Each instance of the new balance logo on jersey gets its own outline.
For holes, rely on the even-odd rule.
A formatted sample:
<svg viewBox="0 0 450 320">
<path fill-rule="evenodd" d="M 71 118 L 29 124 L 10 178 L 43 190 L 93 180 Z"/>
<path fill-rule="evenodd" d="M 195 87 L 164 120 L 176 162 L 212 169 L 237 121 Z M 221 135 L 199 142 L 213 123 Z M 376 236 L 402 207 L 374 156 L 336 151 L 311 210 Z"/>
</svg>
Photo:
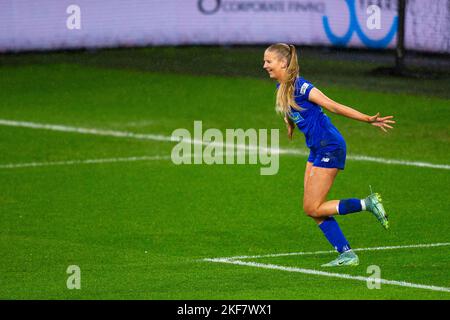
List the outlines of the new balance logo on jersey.
<svg viewBox="0 0 450 320">
<path fill-rule="evenodd" d="M 330 160 L 330 158 L 324 157 L 321 159 L 321 162 L 326 162 L 327 164 Z"/>
</svg>

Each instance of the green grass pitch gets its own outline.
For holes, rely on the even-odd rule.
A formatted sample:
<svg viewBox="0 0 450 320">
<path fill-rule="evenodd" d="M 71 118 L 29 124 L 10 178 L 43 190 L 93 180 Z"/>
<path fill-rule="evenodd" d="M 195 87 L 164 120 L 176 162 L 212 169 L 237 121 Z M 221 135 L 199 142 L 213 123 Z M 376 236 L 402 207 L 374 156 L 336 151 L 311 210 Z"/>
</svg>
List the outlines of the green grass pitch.
<svg viewBox="0 0 450 320">
<path fill-rule="evenodd" d="M 280 171 L 274 176 L 260 176 L 260 165 L 174 165 L 169 159 L 9 168 L 7 164 L 64 162 L 78 160 L 170 155 L 174 143 L 16 127 L 0 125 L 0 299 L 450 299 L 450 292 L 385 284 L 379 289 L 369 289 L 364 281 L 204 261 L 208 258 L 300 252 L 326 251 L 332 249 L 312 220 L 302 213 L 303 174 L 306 156 L 280 155 Z M 0 57 L 0 119 L 170 136 L 177 127 L 192 130 L 194 120 L 202 120 L 205 128 L 280 128 L 281 147 L 305 150 L 303 137 L 297 131 L 291 143 L 286 137 L 283 121 L 274 112 L 274 84 L 260 73 L 262 50 L 198 49 L 177 49 L 152 48 L 83 53 L 32 54 Z M 389 134 L 368 125 L 331 115 L 332 120 L 347 140 L 348 154 L 399 160 L 449 165 L 450 79 L 430 80 L 371 77 L 366 72 L 374 63 L 320 61 L 306 54 L 303 73 L 331 98 L 370 114 L 394 115 L 398 123 Z M 448 169 L 349 160 L 329 194 L 330 199 L 367 196 L 369 184 L 382 194 L 391 222 L 391 230 L 385 231 L 369 213 L 336 217 L 353 248 L 401 246 L 450 242 L 450 173 Z M 381 268 L 381 278 L 450 289 L 450 246 L 359 252 L 360 266 L 324 270 L 320 265 L 334 258 L 335 254 L 298 255 L 255 258 L 244 260 L 257 263 L 367 277 L 367 266 L 376 265 Z M 69 290 L 66 285 L 68 265 L 78 265 L 81 270 L 81 290 Z M 229 58 L 223 60 L 230 72 L 221 72 L 221 54 Z M 180 62 L 175 58 L 187 56 L 195 60 Z M 208 66 L 197 63 L 201 52 Z"/>
</svg>

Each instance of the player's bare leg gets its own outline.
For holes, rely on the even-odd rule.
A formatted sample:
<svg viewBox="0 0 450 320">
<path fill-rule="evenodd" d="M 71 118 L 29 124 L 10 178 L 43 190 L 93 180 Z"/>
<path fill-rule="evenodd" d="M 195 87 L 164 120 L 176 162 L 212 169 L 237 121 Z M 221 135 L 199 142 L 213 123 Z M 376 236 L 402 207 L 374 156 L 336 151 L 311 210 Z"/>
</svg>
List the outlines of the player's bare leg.
<svg viewBox="0 0 450 320">
<path fill-rule="evenodd" d="M 338 169 L 332 168 L 323 168 L 315 167 L 308 161 L 305 171 L 304 186 L 304 209 L 307 214 L 314 219 L 328 240 L 340 254 L 338 258 L 322 266 L 326 267 L 331 266 L 354 266 L 359 264 L 359 260 L 357 256 L 351 249 L 348 243 L 334 218 L 330 217 L 338 212 L 336 208 L 340 200 L 325 201 L 328 193 L 338 172 Z"/>
<path fill-rule="evenodd" d="M 313 167 L 313 163 L 311 162 L 307 162 L 304 177 L 304 189 L 305 191 L 307 187 L 306 187 Z M 309 216 L 313 219 L 314 219 L 317 224 L 323 223 L 322 222 L 326 219 L 323 217 Z M 304 191 L 303 204 L 305 203 L 305 193 Z M 303 206 L 304 208 L 304 205 Z"/>
<path fill-rule="evenodd" d="M 337 168 L 327 168 L 315 167 L 311 164 L 310 168 L 306 168 L 308 172 L 305 172 L 305 184 L 303 202 L 303 208 L 305 213 L 317 221 L 323 221 L 326 217 L 338 214 L 337 213 L 337 205 L 339 204 L 339 200 L 326 201 L 327 195 L 339 171 Z M 306 181 L 306 175 L 308 176 Z"/>
<path fill-rule="evenodd" d="M 314 167 L 309 161 L 307 167 L 305 174 L 305 182 L 303 207 L 305 212 L 319 224 L 327 217 L 339 214 L 343 215 L 356 212 L 365 211 L 371 212 L 377 219 L 385 229 L 389 228 L 388 216 L 385 211 L 380 194 L 371 192 L 369 196 L 364 199 L 355 199 L 333 200 L 326 201 L 326 197 L 337 175 L 339 170 L 335 168 L 328 168 Z"/>
</svg>

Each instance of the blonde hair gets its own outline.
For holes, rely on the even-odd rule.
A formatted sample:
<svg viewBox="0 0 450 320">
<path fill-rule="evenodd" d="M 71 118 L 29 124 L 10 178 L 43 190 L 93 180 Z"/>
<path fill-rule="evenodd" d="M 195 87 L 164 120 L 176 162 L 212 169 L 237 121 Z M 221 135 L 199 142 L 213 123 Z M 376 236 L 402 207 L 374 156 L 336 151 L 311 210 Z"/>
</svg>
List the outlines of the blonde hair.
<svg viewBox="0 0 450 320">
<path fill-rule="evenodd" d="M 285 114 L 290 112 L 290 106 L 299 111 L 303 109 L 296 103 L 294 98 L 295 84 L 296 79 L 299 75 L 299 67 L 296 49 L 293 45 L 289 45 L 284 43 L 279 43 L 271 45 L 267 49 L 267 51 L 274 52 L 277 56 L 279 60 L 286 60 L 287 64 L 286 74 L 286 78 L 281 81 L 278 90 L 276 98 L 276 110 L 281 113 Z"/>
</svg>

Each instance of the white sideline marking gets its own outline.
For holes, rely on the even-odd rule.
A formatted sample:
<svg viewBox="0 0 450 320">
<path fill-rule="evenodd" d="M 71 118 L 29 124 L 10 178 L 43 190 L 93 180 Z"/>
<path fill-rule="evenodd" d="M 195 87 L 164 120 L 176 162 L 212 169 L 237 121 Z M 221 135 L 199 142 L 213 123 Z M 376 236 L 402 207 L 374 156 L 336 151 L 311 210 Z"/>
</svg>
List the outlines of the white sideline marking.
<svg viewBox="0 0 450 320">
<path fill-rule="evenodd" d="M 44 124 L 31 122 L 7 120 L 5 119 L 0 119 L 0 125 L 6 126 L 19 127 L 57 131 L 96 135 L 117 137 L 122 138 L 128 138 L 146 140 L 173 142 L 180 141 L 169 136 L 150 134 L 144 134 L 122 131 L 75 127 L 63 125 Z M 424 162 L 409 161 L 394 159 L 390 159 L 366 156 L 362 155 L 348 155 L 347 159 L 351 160 L 371 162 L 386 164 L 402 165 L 409 166 L 430 168 L 450 170 L 450 165 L 444 164 L 436 164 Z M 306 150 L 290 149 L 270 149 L 270 152 L 275 153 L 291 155 L 300 155 L 304 156 L 310 154 Z M 270 148 L 258 148 L 258 146 L 238 145 L 229 145 L 238 149 L 251 150 L 259 150 L 268 151 Z M 186 142 L 194 144 L 205 144 L 205 142 L 192 139 L 187 139 Z M 223 146 L 227 146 L 230 144 L 218 144 Z"/>
<path fill-rule="evenodd" d="M 97 129 L 89 128 L 84 128 L 61 125 L 45 124 L 30 122 L 19 121 L 15 121 L 0 119 L 0 125 L 16 127 L 23 127 L 27 128 L 48 130 L 52 131 L 71 132 L 75 133 L 96 135 L 117 137 L 124 138 L 130 138 L 146 140 L 165 141 L 172 141 L 171 137 L 161 135 L 145 134 L 141 134 L 129 132 L 110 130 Z"/>
<path fill-rule="evenodd" d="M 330 277 L 353 280 L 362 281 L 367 282 L 368 281 L 372 281 L 375 279 L 361 276 L 355 276 L 347 274 L 326 272 L 312 269 L 308 269 L 282 266 L 271 264 L 267 264 L 252 262 L 247 262 L 238 260 L 220 259 L 205 259 L 205 261 L 224 263 L 238 265 L 256 267 L 260 268 L 278 270 L 290 272 L 294 272 L 308 274 Z M 436 291 L 450 292 L 450 288 L 427 285 L 418 284 L 401 281 L 383 279 L 379 279 L 380 283 L 399 286 L 406 287 Z"/>
<path fill-rule="evenodd" d="M 90 164 L 108 163 L 123 162 L 147 161 L 158 160 L 167 160 L 171 159 L 171 156 L 164 156 L 157 155 L 153 156 L 146 156 L 130 157 L 108 158 L 93 159 L 79 160 L 71 160 L 48 162 L 38 162 L 22 163 L 18 163 L 0 164 L 0 169 L 10 169 L 32 167 L 57 166 L 67 165 Z M 198 157 L 209 158 L 204 156 L 201 154 L 191 154 L 194 158 Z M 238 151 L 233 154 L 239 154 L 244 153 L 243 151 Z M 223 155 L 220 152 L 215 155 Z M 222 153 L 225 155 L 228 153 Z"/>
<path fill-rule="evenodd" d="M 290 253 L 272 254 L 249 256 L 241 256 L 218 258 L 210 258 L 202 259 L 202 261 L 231 264 L 238 265 L 256 267 L 260 268 L 293 272 L 331 277 L 354 280 L 367 282 L 368 281 L 373 281 L 373 278 L 337 273 L 326 272 L 312 269 L 289 267 L 271 264 L 260 263 L 237 260 L 238 259 L 245 259 L 271 257 L 287 256 L 294 255 L 309 255 L 335 253 L 335 251 L 317 251 L 313 252 L 300 252 Z M 394 280 L 380 279 L 380 283 L 405 287 L 430 290 L 435 291 L 450 292 L 450 288 L 430 285 L 426 285 Z M 412 248 L 425 248 L 445 246 L 450 246 L 450 243 L 436 243 L 432 244 L 421 244 L 411 245 L 378 247 L 360 248 L 353 249 L 353 251 L 367 251 L 388 250 Z"/>
<path fill-rule="evenodd" d="M 118 137 L 119 138 L 129 138 L 141 140 L 163 141 L 168 142 L 178 142 L 183 139 L 179 139 L 173 138 L 169 136 L 150 134 L 142 134 L 124 131 L 109 130 L 90 128 L 85 128 L 62 125 L 45 124 L 30 122 L 6 120 L 4 119 L 0 119 L 0 125 L 16 127 L 22 127 L 34 129 L 48 130 L 53 131 L 68 132 L 84 134 Z M 186 142 L 198 145 L 205 145 L 203 144 L 235 147 L 239 150 L 251 150 L 256 151 L 260 150 L 269 151 L 273 153 L 282 153 L 281 149 L 259 148 L 258 146 L 250 145 L 238 145 L 222 143 L 205 143 L 204 141 L 193 139 L 184 139 Z M 296 152 L 291 154 L 308 154 L 305 152 L 298 153 L 297 150 L 291 150 Z"/>
<path fill-rule="evenodd" d="M 328 251 L 303 252 L 282 253 L 276 254 L 255 255 L 251 256 L 236 256 L 232 257 L 216 258 L 219 259 L 226 259 L 230 260 L 239 259 L 253 259 L 271 257 L 291 256 L 298 255 L 310 255 L 325 254 L 336 253 L 335 249 Z M 367 251 L 390 250 L 402 249 L 417 248 L 424 248 L 446 246 L 450 246 L 450 243 L 435 243 L 431 244 L 427 244 L 405 245 L 393 246 L 375 247 L 361 248 L 351 249 L 354 251 Z"/>
<path fill-rule="evenodd" d="M 424 162 L 411 161 L 391 159 L 373 157 L 360 155 L 348 155 L 346 159 L 360 161 L 374 162 L 386 164 L 402 165 L 407 166 L 422 167 L 440 169 L 450 170 L 450 165 L 442 164 L 435 164 Z"/>
<path fill-rule="evenodd" d="M 111 158 L 98 159 L 76 160 L 63 161 L 45 162 L 18 163 L 14 164 L 0 164 L 0 169 L 9 169 L 20 168 L 33 167 L 54 166 L 67 165 L 90 164 L 106 163 L 123 162 L 140 161 L 163 160 L 170 159 L 170 156 L 142 156 L 140 157 L 133 157 Z"/>
</svg>

